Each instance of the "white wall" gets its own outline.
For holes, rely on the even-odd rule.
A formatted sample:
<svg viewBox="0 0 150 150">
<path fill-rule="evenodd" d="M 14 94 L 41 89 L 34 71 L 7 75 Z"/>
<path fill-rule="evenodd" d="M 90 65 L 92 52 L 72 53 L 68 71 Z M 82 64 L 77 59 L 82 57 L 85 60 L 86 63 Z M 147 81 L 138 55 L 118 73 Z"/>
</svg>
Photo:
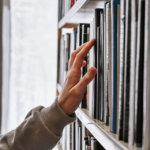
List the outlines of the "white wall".
<svg viewBox="0 0 150 150">
<path fill-rule="evenodd" d="M 38 105 L 49 106 L 55 98 L 56 94 L 56 78 L 57 40 L 57 0 L 54 1 L 50 0 L 11 0 L 11 51 L 10 56 L 11 60 L 10 65 L 10 87 L 8 108 L 9 108 L 8 114 L 8 118 L 4 120 L 7 125 L 2 127 L 2 132 L 4 133 L 15 128 L 17 126 L 22 122 L 25 116 L 30 109 Z"/>
</svg>

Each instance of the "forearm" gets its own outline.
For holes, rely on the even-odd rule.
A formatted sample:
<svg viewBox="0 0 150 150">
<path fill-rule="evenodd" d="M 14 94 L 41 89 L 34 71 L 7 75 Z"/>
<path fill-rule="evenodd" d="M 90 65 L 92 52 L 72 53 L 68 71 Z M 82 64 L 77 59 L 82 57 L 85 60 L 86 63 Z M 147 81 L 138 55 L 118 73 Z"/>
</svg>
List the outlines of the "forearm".
<svg viewBox="0 0 150 150">
<path fill-rule="evenodd" d="M 56 144 L 60 138 L 62 133 L 63 128 L 68 124 L 75 120 L 75 116 L 71 117 L 65 114 L 59 106 L 57 102 L 56 100 L 49 108 L 38 107 L 34 109 L 29 113 L 24 121 L 19 127 L 5 135 L 1 137 L 0 144 L 1 147 L 5 147 L 5 150 L 7 146 L 9 150 L 45 150 L 52 149 Z"/>
</svg>

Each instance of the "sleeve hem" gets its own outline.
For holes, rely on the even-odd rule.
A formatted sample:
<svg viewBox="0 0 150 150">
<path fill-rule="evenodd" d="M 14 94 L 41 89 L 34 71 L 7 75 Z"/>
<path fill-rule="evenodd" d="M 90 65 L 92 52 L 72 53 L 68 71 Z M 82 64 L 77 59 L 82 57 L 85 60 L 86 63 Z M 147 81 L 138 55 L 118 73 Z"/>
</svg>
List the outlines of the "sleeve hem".
<svg viewBox="0 0 150 150">
<path fill-rule="evenodd" d="M 61 133 L 64 127 L 68 124 L 72 122 L 76 119 L 76 116 L 74 112 L 73 117 L 68 115 L 65 113 L 64 112 L 60 107 L 58 103 L 57 97 L 56 99 L 52 105 L 50 107 L 44 108 L 41 110 L 41 113 L 43 120 L 48 128 L 57 135 L 61 135 Z"/>
</svg>

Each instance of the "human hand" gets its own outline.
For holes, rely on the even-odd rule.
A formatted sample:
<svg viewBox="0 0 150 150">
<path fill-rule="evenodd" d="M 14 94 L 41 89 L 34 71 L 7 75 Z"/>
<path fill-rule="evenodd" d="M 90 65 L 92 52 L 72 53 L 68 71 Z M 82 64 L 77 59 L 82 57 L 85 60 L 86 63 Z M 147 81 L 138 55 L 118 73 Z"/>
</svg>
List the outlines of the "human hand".
<svg viewBox="0 0 150 150">
<path fill-rule="evenodd" d="M 62 109 L 66 114 L 72 114 L 77 108 L 82 100 L 86 86 L 92 81 L 95 76 L 97 71 L 95 67 L 91 67 L 83 77 L 80 81 L 81 73 L 81 67 L 86 65 L 86 63 L 84 60 L 84 58 L 87 54 L 91 48 L 94 44 L 95 40 L 93 38 L 92 40 L 86 43 L 81 46 L 75 51 L 72 54 L 69 63 L 69 68 L 67 76 L 61 93 L 59 97 L 58 98 L 58 103 Z"/>
</svg>

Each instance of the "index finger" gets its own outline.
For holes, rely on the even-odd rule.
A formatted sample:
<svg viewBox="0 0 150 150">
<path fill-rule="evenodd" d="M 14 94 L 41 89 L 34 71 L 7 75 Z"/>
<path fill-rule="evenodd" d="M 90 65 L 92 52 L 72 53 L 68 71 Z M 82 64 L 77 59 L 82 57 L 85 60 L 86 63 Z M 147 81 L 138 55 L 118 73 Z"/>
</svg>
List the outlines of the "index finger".
<svg viewBox="0 0 150 150">
<path fill-rule="evenodd" d="M 69 70 L 71 68 L 76 56 L 82 49 L 86 44 L 85 42 L 83 45 L 82 45 L 76 50 L 71 54 L 71 57 L 69 61 Z"/>
<path fill-rule="evenodd" d="M 81 68 L 82 66 L 82 65 L 84 58 L 87 54 L 94 44 L 95 43 L 95 39 L 93 39 L 89 41 L 82 49 L 76 56 L 75 60 L 73 64 L 73 67 Z"/>
</svg>

